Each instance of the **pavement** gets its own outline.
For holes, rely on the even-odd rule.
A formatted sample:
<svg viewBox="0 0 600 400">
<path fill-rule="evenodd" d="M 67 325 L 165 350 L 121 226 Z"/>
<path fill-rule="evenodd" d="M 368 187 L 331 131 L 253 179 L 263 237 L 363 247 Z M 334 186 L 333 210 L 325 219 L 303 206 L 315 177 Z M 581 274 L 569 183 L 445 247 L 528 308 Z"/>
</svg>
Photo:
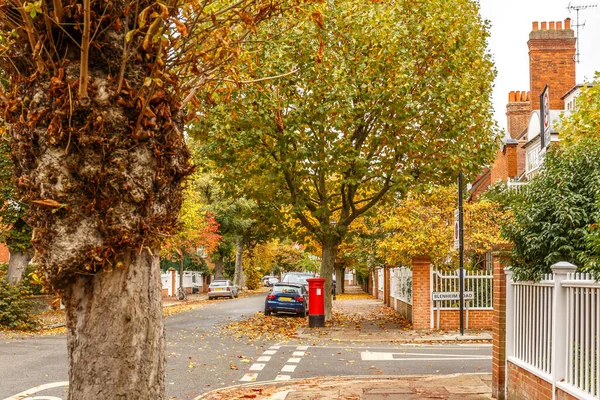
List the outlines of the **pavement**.
<svg viewBox="0 0 600 400">
<path fill-rule="evenodd" d="M 196 398 L 196 400 L 237 399 L 302 400 L 355 400 L 426 399 L 491 399 L 491 373 L 478 373 L 476 374 L 380 376 L 354 376 L 318 377 L 307 379 L 280 381 L 266 381 L 233 386 L 208 392 Z M 382 302 L 366 294 L 357 286 L 346 287 L 344 295 L 338 296 L 333 308 L 336 323 L 322 328 L 300 328 L 297 333 L 297 338 L 303 341 L 324 342 L 342 342 L 349 346 L 365 346 L 376 342 L 411 343 L 418 345 L 453 343 L 490 343 L 492 338 L 490 331 L 469 331 L 462 335 L 456 331 L 418 331 L 412 330 L 409 323 L 392 310 L 383 306 Z"/>
</svg>

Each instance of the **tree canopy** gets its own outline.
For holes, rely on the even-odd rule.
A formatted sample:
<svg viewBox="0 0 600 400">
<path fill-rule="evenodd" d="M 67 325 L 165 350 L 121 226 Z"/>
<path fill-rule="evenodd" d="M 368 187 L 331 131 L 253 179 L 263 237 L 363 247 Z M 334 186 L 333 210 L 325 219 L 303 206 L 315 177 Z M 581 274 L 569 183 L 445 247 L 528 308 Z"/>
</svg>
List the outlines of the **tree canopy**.
<svg viewBox="0 0 600 400">
<path fill-rule="evenodd" d="M 245 63 L 238 68 L 255 84 L 224 81 L 217 90 L 207 95 L 205 108 L 198 112 L 199 121 L 191 133 L 201 141 L 223 175 L 243 188 L 249 196 L 266 196 L 291 207 L 291 212 L 323 247 L 321 275 L 330 280 L 336 249 L 346 235 L 349 225 L 391 192 L 406 193 L 409 189 L 435 181 L 440 184 L 453 182 L 459 170 L 469 174 L 488 162 L 493 154 L 496 136 L 491 114 L 490 97 L 494 71 L 491 58 L 486 52 L 487 25 L 480 19 L 476 2 L 461 0 L 424 2 L 417 8 L 409 1 L 386 3 L 345 0 L 321 2 L 308 8 L 309 19 L 290 13 L 280 16 L 258 30 L 256 46 L 249 45 Z M 266 76 L 280 76 L 276 79 L 260 80 Z"/>
</svg>

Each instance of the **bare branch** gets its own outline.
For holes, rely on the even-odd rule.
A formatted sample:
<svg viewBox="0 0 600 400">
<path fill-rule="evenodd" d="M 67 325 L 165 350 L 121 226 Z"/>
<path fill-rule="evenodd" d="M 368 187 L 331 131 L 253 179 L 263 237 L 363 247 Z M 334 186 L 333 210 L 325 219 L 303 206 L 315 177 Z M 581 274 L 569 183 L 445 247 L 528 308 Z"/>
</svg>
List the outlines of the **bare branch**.
<svg viewBox="0 0 600 400">
<path fill-rule="evenodd" d="M 90 30 L 91 24 L 90 20 L 91 12 L 91 0 L 83 0 L 84 10 L 84 23 L 82 39 L 81 52 L 80 71 L 79 94 L 80 101 L 88 98 L 89 62 L 90 34 Z"/>
</svg>

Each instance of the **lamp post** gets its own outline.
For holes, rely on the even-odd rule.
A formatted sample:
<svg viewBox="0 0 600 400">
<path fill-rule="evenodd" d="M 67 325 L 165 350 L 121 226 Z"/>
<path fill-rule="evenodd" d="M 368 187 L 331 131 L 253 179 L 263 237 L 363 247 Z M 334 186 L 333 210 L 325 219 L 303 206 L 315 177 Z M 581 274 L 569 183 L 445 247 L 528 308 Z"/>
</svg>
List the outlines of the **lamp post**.
<svg viewBox="0 0 600 400">
<path fill-rule="evenodd" d="M 463 300 L 464 292 L 464 274 L 463 267 L 464 251 L 463 228 L 463 176 L 462 172 L 459 172 L 458 181 L 458 202 L 459 216 L 458 220 L 459 226 L 459 297 L 460 331 L 461 336 L 464 335 L 464 298 Z"/>
</svg>

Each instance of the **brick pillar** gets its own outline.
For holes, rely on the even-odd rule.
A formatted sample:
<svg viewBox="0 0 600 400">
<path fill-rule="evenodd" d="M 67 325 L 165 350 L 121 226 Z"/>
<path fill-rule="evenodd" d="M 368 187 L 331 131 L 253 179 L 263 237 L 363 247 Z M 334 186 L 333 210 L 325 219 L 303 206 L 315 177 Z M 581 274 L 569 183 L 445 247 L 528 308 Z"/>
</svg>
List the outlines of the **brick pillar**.
<svg viewBox="0 0 600 400">
<path fill-rule="evenodd" d="M 389 306 L 391 305 L 390 280 L 390 269 L 388 268 L 384 268 L 384 303 Z"/>
<path fill-rule="evenodd" d="M 511 246 L 495 246 L 492 252 L 493 258 L 493 330 L 492 334 L 493 338 L 492 361 L 492 397 L 501 400 L 506 399 L 505 387 L 506 373 L 506 278 L 504 268 L 508 266 L 508 253 Z"/>
<path fill-rule="evenodd" d="M 431 318 L 431 289 L 430 285 L 431 275 L 431 270 L 430 268 L 431 260 L 429 256 L 420 256 L 412 258 L 413 282 L 412 300 L 413 302 L 413 329 L 419 330 L 430 329 Z"/>
</svg>

